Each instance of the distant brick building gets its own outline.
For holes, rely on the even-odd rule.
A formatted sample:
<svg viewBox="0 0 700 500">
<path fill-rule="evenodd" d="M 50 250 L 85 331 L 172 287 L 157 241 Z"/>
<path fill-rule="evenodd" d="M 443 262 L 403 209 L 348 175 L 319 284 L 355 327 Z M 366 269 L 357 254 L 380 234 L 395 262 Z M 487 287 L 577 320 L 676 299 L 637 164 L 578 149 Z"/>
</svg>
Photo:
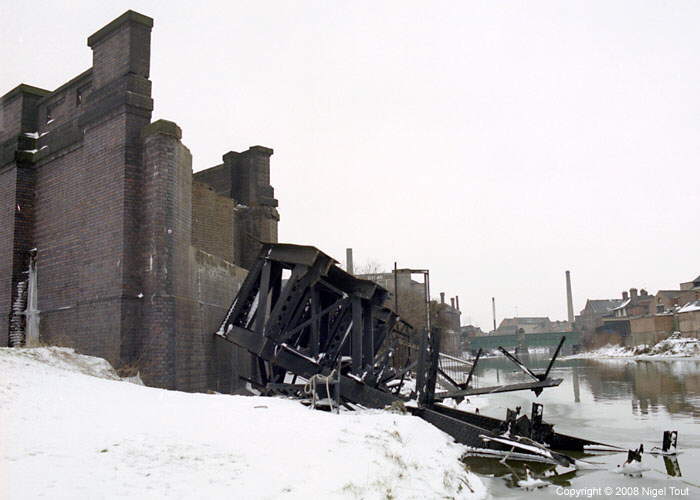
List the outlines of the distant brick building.
<svg viewBox="0 0 700 500">
<path fill-rule="evenodd" d="M 446 353 L 457 356 L 461 355 L 463 351 L 461 337 L 461 312 L 456 306 L 456 301 L 453 297 L 450 304 L 445 303 L 444 298 L 444 293 L 441 293 L 441 302 L 431 301 L 431 311 L 434 323 L 438 327 L 442 329 L 441 350 Z"/>
<path fill-rule="evenodd" d="M 588 345 L 592 343 L 594 334 L 597 328 L 602 326 L 604 317 L 612 314 L 612 311 L 620 305 L 623 301 L 619 299 L 588 299 L 584 308 L 576 318 L 575 329 L 581 332 L 583 336 L 584 343 Z"/>
<path fill-rule="evenodd" d="M 371 280 L 388 290 L 389 294 L 385 305 L 395 311 L 417 331 L 423 331 L 426 327 L 426 291 L 424 283 L 416 281 L 412 278 L 413 274 L 410 269 L 399 269 L 395 272 L 361 274 L 355 275 L 359 278 Z"/>
<path fill-rule="evenodd" d="M 630 346 L 635 346 L 643 344 L 652 345 L 666 338 L 676 330 L 685 336 L 694 336 L 700 333 L 697 321 L 698 314 L 693 305 L 700 302 L 700 287 L 694 285 L 696 280 L 681 284 L 679 290 L 659 290 L 654 297 L 643 290 L 638 291 L 632 287 L 629 292 L 623 292 L 621 303 L 600 318 L 601 324 L 596 327 L 593 344 L 617 343 Z"/>
<path fill-rule="evenodd" d="M 593 342 L 594 347 L 605 344 L 637 345 L 662 334 L 659 329 L 668 327 L 667 319 L 635 321 L 643 317 L 652 315 L 656 312 L 655 297 L 643 289 L 641 291 L 632 287 L 628 292 L 623 290 L 621 302 L 606 315 L 602 319 L 602 324 L 596 328 L 595 338 Z"/>
<path fill-rule="evenodd" d="M 0 346 L 42 342 L 74 347 L 80 352 L 104 357 L 117 367 L 139 370 L 146 384 L 169 388 L 196 391 L 211 389 L 228 392 L 234 388 L 238 374 L 247 370 L 247 356 L 226 346 L 216 347 L 213 335 L 256 256 L 260 240 L 276 242 L 278 215 L 268 166 L 272 150 L 257 145 L 242 153 L 230 152 L 223 156 L 223 164 L 193 175 L 189 150 L 181 142 L 181 129 L 174 123 L 161 120 L 150 124 L 153 105 L 149 75 L 152 19 L 130 10 L 87 38 L 93 53 L 93 66 L 52 92 L 22 84 L 0 98 Z"/>
<path fill-rule="evenodd" d="M 389 294 L 385 306 L 397 311 L 401 318 L 410 324 L 414 330 L 414 336 L 412 340 L 417 346 L 419 342 L 418 335 L 426 330 L 427 323 L 426 304 L 426 291 L 425 284 L 414 280 L 412 276 L 417 273 L 409 269 L 397 269 L 396 272 L 360 274 L 356 277 L 373 281 L 388 290 Z M 441 301 L 430 301 L 430 311 L 432 326 L 442 328 L 441 351 L 455 355 L 461 354 L 461 311 L 459 310 L 458 297 L 450 298 L 450 304 L 445 303 L 445 293 L 440 293 Z M 398 296 L 396 291 L 398 286 Z"/>
<path fill-rule="evenodd" d="M 680 285 L 680 289 L 683 290 L 700 290 L 700 275 L 691 281 L 682 283 Z"/>
<path fill-rule="evenodd" d="M 612 310 L 612 316 L 616 318 L 623 318 L 651 314 L 655 313 L 655 296 L 649 295 L 647 291 L 643 289 L 639 291 L 635 288 L 630 288 L 629 293 L 625 291 L 622 294 L 622 303 Z"/>
<path fill-rule="evenodd" d="M 494 333 L 496 335 L 509 335 L 518 333 L 522 329 L 525 334 L 566 332 L 571 331 L 572 327 L 568 321 L 552 321 L 547 317 L 516 317 L 512 318 L 504 318 Z"/>
<path fill-rule="evenodd" d="M 700 300 L 696 300 L 690 302 L 679 308 L 676 314 L 678 329 L 683 336 L 690 337 L 700 338 Z"/>
<path fill-rule="evenodd" d="M 656 302 L 656 313 L 671 312 L 688 303 L 696 300 L 700 300 L 700 288 L 695 289 L 685 290 L 659 290 L 655 296 Z"/>
</svg>

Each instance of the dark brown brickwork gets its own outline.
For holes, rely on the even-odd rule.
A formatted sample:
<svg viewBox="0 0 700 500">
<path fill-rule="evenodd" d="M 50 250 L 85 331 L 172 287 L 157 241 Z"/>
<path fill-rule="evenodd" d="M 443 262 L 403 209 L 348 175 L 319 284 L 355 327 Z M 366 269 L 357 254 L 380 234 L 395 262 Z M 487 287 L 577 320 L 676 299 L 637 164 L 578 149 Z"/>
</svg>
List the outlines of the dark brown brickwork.
<svg viewBox="0 0 700 500">
<path fill-rule="evenodd" d="M 217 193 L 231 198 L 236 202 L 234 222 L 234 249 L 233 262 L 249 270 L 259 251 L 261 242 L 276 242 L 279 217 L 277 209 L 278 202 L 274 197 L 274 190 L 270 183 L 270 158 L 274 150 L 260 146 L 253 146 L 243 153 L 229 152 L 223 156 L 224 164 L 196 173 L 195 180 L 209 185 Z"/>
<path fill-rule="evenodd" d="M 249 367 L 249 356 L 227 344 L 218 345 L 213 335 L 246 275 L 245 268 L 257 255 L 257 240 L 275 241 L 278 216 L 269 176 L 270 149 L 256 146 L 243 153 L 231 153 L 222 165 L 193 178 L 207 183 L 193 182 L 191 155 L 181 141 L 181 130 L 174 123 L 161 120 L 150 124 L 153 104 L 149 79 L 151 18 L 129 11 L 87 39 L 93 54 L 93 66 L 52 92 L 21 84 L 0 99 L 0 345 L 7 345 L 11 308 L 18 281 L 25 279 L 30 249 L 37 248 L 37 281 L 40 341 L 73 347 L 79 352 L 104 357 L 118 368 L 139 371 L 147 384 L 188 391 L 235 391 Z"/>
<path fill-rule="evenodd" d="M 16 179 L 16 168 L 0 170 L 0 301 L 0 347 L 5 347 L 9 345 L 9 327 L 10 315 L 13 293 L 13 261 L 12 257 L 14 242 L 14 222 Z"/>
<path fill-rule="evenodd" d="M 25 272 L 28 266 L 29 251 L 33 245 L 35 173 L 33 165 L 37 140 L 31 132 L 37 127 L 36 113 L 37 105 L 47 92 L 41 89 L 25 85 L 20 85 L 4 96 L 0 102 L 0 198 L 2 205 L 2 214 L 0 218 L 0 279 L 0 321 L 2 321 L 0 347 L 9 345 L 8 327 L 12 314 L 12 305 L 17 297 L 18 283 L 27 279 Z"/>
<path fill-rule="evenodd" d="M 186 336 L 191 330 L 186 323 L 188 317 L 192 315 L 191 306 L 187 299 L 192 296 L 190 276 L 191 276 L 189 249 L 191 241 L 191 154 L 180 142 L 181 131 L 173 122 L 158 121 L 143 130 L 144 152 L 143 226 L 145 271 L 143 292 L 144 298 L 143 314 L 144 334 L 140 363 L 145 383 L 174 389 L 180 386 L 176 378 L 177 371 L 187 367 Z"/>
<path fill-rule="evenodd" d="M 194 175 L 195 182 L 203 183 L 211 187 L 214 192 L 220 195 L 233 199 L 231 186 L 232 180 L 230 166 L 222 164 L 196 173 Z"/>
<path fill-rule="evenodd" d="M 203 251 L 221 258 L 229 262 L 234 262 L 234 250 L 233 241 L 235 201 L 228 197 L 219 195 L 209 185 L 198 182 L 193 182 L 192 191 L 192 244 Z"/>
<path fill-rule="evenodd" d="M 148 78 L 150 67 L 150 35 L 153 24 L 152 19 L 132 11 L 128 11 L 88 38 L 88 44 L 93 50 L 94 86 L 99 88 L 117 78 L 127 74 L 133 74 Z"/>
</svg>

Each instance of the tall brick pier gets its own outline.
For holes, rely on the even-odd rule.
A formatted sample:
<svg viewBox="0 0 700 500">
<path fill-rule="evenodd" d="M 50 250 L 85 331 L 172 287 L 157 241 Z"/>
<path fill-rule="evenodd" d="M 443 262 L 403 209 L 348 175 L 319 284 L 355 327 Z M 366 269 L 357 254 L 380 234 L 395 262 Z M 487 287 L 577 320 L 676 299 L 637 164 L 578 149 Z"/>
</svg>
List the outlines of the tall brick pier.
<svg viewBox="0 0 700 500">
<path fill-rule="evenodd" d="M 276 241 L 279 216 L 270 177 L 271 149 L 256 145 L 244 152 L 224 153 L 222 164 L 193 175 L 191 155 L 182 142 L 182 131 L 175 123 L 162 120 L 151 123 L 153 104 L 149 77 L 152 19 L 130 10 L 87 38 L 93 54 L 93 66 L 52 92 L 23 83 L 0 98 L 0 346 L 44 343 L 72 347 L 82 353 L 104 357 L 121 370 L 139 372 L 147 384 L 190 391 L 214 390 L 229 392 L 236 389 L 238 376 L 248 366 L 245 354 L 215 343 L 212 335 L 256 256 L 260 241 Z M 34 300 L 36 311 L 27 307 Z"/>
</svg>

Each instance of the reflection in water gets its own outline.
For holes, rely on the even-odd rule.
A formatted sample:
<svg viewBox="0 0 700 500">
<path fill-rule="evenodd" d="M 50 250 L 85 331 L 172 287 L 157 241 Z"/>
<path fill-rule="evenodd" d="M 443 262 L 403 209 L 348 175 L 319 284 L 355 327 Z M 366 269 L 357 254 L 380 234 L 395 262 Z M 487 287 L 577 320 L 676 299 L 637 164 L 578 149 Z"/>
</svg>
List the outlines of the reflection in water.
<svg viewBox="0 0 700 500">
<path fill-rule="evenodd" d="M 464 460 L 468 465 L 471 471 L 478 474 L 491 475 L 504 479 L 506 485 L 510 488 L 519 488 L 517 482 L 525 478 L 526 474 L 526 468 L 530 470 L 533 476 L 539 479 L 543 479 L 552 484 L 562 486 L 571 486 L 571 481 L 576 475 L 576 470 L 565 470 L 559 466 L 548 464 L 532 462 L 525 463 L 516 461 L 511 461 L 505 462 L 490 458 L 482 458 L 470 457 Z"/>
<path fill-rule="evenodd" d="M 586 371 L 586 381 L 589 385 L 594 398 L 598 400 L 631 398 L 633 414 L 644 415 L 658 412 L 660 408 L 665 408 L 669 413 L 690 415 L 695 418 L 700 417 L 700 361 L 683 360 L 663 361 L 644 361 L 617 360 L 610 362 L 595 362 L 596 369 Z"/>
<path fill-rule="evenodd" d="M 674 455 L 673 457 L 663 456 L 664 460 L 666 471 L 669 476 L 678 477 L 682 476 L 679 464 L 677 459 Z"/>
<path fill-rule="evenodd" d="M 554 367 L 570 367 L 575 402 L 581 402 L 581 383 L 586 383 L 595 401 L 618 400 L 630 400 L 635 415 L 642 415 L 658 412 L 662 407 L 672 414 L 690 415 L 695 418 L 700 418 L 700 360 L 679 359 L 646 361 L 642 360 L 618 359 L 595 360 L 577 359 L 558 361 Z M 490 371 L 498 384 L 509 384 L 528 380 L 506 357 L 488 359 L 477 366 L 476 374 L 489 379 L 487 375 Z M 550 358 L 546 355 L 531 355 L 520 357 L 532 369 L 543 371 L 546 367 Z"/>
<path fill-rule="evenodd" d="M 634 449 L 643 443 L 647 450 L 661 446 L 664 431 L 679 431 L 680 457 L 662 456 L 645 453 L 642 462 L 647 471 L 638 479 L 615 473 L 626 454 L 607 454 L 583 458 L 597 466 L 597 470 L 572 470 L 544 464 L 528 464 L 534 477 L 565 488 L 630 487 L 665 488 L 669 486 L 692 489 L 690 497 L 700 498 L 700 487 L 693 477 L 682 477 L 681 466 L 685 472 L 700 470 L 700 427 L 696 424 L 700 416 L 700 360 L 680 359 L 646 361 L 626 359 L 601 360 L 585 359 L 572 359 L 557 361 L 551 377 L 564 379 L 561 386 L 545 390 L 538 398 L 529 391 L 479 397 L 484 404 L 482 411 L 490 416 L 504 418 L 507 408 L 529 407 L 533 401 L 545 404 L 545 421 L 555 424 L 559 432 Z M 471 457 L 466 460 L 469 467 L 485 479 L 494 497 L 514 497 L 518 479 L 523 477 L 522 465 L 508 460 L 506 466 L 497 460 Z M 484 359 L 476 368 L 479 384 L 485 386 L 529 381 L 529 377 L 504 357 Z M 545 354 L 531 354 L 526 364 L 537 373 L 544 373 L 550 358 Z M 543 488 L 535 495 L 539 498 L 561 498 L 554 488 Z M 616 498 L 604 495 L 599 498 Z"/>
</svg>

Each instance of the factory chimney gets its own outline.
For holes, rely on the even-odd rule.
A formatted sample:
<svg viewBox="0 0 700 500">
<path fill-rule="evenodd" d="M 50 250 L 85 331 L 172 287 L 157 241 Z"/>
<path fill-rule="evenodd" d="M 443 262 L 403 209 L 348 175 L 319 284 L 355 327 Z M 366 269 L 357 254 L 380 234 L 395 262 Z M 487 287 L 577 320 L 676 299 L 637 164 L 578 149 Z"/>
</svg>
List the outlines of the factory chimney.
<svg viewBox="0 0 700 500">
<path fill-rule="evenodd" d="M 574 315 L 572 293 L 571 286 L 570 271 L 565 271 L 566 281 L 567 305 L 568 321 L 573 328 L 574 319 Z"/>
<path fill-rule="evenodd" d="M 353 263 L 353 252 L 352 248 L 347 248 L 346 251 L 346 272 L 350 274 L 354 274 Z"/>
<path fill-rule="evenodd" d="M 494 333 L 496 330 L 496 312 L 495 301 L 495 297 L 492 297 L 492 303 L 493 323 L 493 327 Z"/>
<path fill-rule="evenodd" d="M 451 304 L 451 306 L 454 310 L 455 308 L 455 302 L 454 298 L 450 298 Z"/>
<path fill-rule="evenodd" d="M 460 310 L 459 301 L 459 297 L 457 296 L 455 296 L 456 309 L 459 311 Z"/>
<path fill-rule="evenodd" d="M 445 302 L 445 294 L 444 292 L 440 292 L 440 298 L 441 304 L 444 304 Z"/>
</svg>

